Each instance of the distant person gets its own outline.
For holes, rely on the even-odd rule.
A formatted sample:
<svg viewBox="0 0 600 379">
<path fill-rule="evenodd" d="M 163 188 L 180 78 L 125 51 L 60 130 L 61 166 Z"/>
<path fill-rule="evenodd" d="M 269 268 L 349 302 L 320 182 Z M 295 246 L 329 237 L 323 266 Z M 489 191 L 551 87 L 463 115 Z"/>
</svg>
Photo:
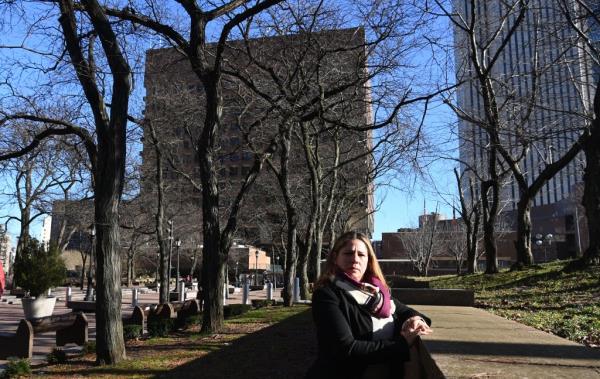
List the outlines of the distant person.
<svg viewBox="0 0 600 379">
<path fill-rule="evenodd" d="M 431 320 L 425 316 L 392 298 L 388 287 L 369 240 L 363 233 L 347 232 L 337 239 L 329 256 L 323 273 L 316 284 L 312 299 L 312 311 L 317 333 L 318 347 L 318 355 L 316 361 L 310 368 L 306 377 L 311 379 L 316 378 L 373 378 L 384 379 L 389 378 L 420 377 L 419 364 L 415 359 L 409 363 L 412 351 L 414 356 L 417 348 L 413 347 L 419 336 L 431 333 Z"/>
<path fill-rule="evenodd" d="M 5 276 L 5 275 L 2 263 L 0 260 L 0 296 L 1 298 L 4 292 L 5 286 L 6 281 Z"/>
</svg>

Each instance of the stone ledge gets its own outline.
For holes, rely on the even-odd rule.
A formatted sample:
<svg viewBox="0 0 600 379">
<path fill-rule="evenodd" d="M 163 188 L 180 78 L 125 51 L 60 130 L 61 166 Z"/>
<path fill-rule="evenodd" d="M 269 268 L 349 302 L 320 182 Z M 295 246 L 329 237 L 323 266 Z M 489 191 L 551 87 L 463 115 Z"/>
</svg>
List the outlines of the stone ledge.
<svg viewBox="0 0 600 379">
<path fill-rule="evenodd" d="M 526 378 L 533 379 L 560 378 L 600 378 L 600 351 L 564 339 L 476 308 L 455 306 L 415 306 L 414 308 L 432 319 L 433 333 L 422 338 L 421 362 L 426 370 L 434 364 L 446 378 Z M 432 360 L 428 367 L 426 363 L 428 358 Z"/>
<path fill-rule="evenodd" d="M 79 301 L 68 301 L 67 303 L 67 307 L 73 310 L 73 312 L 80 311 L 84 312 L 91 313 L 95 312 L 95 305 L 96 305 L 95 301 L 88 301 L 83 300 Z"/>
<path fill-rule="evenodd" d="M 430 305 L 453 306 L 474 306 L 474 291 L 470 290 L 456 289 L 441 289 L 419 288 L 412 288 L 408 289 L 404 288 L 392 288 L 392 296 L 404 304 L 415 305 Z"/>
</svg>

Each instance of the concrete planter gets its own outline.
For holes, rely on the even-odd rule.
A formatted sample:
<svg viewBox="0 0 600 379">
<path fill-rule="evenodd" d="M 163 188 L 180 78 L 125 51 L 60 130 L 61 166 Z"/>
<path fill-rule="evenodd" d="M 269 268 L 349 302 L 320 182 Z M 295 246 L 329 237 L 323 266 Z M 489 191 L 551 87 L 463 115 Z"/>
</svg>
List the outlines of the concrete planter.
<svg viewBox="0 0 600 379">
<path fill-rule="evenodd" d="M 43 317 L 51 316 L 56 303 L 57 298 L 52 296 L 53 297 L 41 297 L 35 298 L 27 297 L 22 299 L 22 305 L 24 313 L 25 319 L 31 319 Z"/>
</svg>

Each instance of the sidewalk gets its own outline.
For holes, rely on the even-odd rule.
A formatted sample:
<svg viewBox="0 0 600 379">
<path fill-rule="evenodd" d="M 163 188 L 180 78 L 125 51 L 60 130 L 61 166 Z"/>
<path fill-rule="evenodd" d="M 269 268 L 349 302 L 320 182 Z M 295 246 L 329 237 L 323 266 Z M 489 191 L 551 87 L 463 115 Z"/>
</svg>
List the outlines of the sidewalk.
<svg viewBox="0 0 600 379">
<path fill-rule="evenodd" d="M 413 306 L 433 320 L 434 333 L 423 338 L 423 342 L 435 362 L 446 377 L 452 378 L 600 378 L 600 349 L 593 349 L 492 314 L 480 309 L 468 307 L 434 306 Z"/>
</svg>

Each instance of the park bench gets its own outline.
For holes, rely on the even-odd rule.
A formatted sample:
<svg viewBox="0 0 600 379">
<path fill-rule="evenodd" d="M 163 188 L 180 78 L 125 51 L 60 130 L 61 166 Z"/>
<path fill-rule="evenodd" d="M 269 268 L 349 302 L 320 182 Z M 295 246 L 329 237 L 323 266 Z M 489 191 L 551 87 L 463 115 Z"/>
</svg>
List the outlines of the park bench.
<svg viewBox="0 0 600 379">
<path fill-rule="evenodd" d="M 140 306 L 135 306 L 132 314 L 128 317 L 123 317 L 122 320 L 124 325 L 139 325 L 143 329 L 145 325 L 147 318 L 150 312 L 150 307 L 143 308 Z"/>
<path fill-rule="evenodd" d="M 149 311 L 148 310 L 144 311 L 145 319 L 146 320 L 175 319 L 180 322 L 191 316 L 200 315 L 202 311 L 200 301 L 196 299 L 192 299 L 182 302 L 175 302 L 162 304 L 158 304 L 153 310 Z"/>
<path fill-rule="evenodd" d="M 0 334 L 0 359 L 5 359 L 12 356 L 23 358 L 31 358 L 33 350 L 33 340 L 35 334 L 53 331 L 56 331 L 56 346 L 64 346 L 69 343 L 74 343 L 80 346 L 84 345 L 88 340 L 88 320 L 82 312 L 51 316 L 28 320 L 22 318 L 15 333 L 4 333 Z"/>
</svg>

